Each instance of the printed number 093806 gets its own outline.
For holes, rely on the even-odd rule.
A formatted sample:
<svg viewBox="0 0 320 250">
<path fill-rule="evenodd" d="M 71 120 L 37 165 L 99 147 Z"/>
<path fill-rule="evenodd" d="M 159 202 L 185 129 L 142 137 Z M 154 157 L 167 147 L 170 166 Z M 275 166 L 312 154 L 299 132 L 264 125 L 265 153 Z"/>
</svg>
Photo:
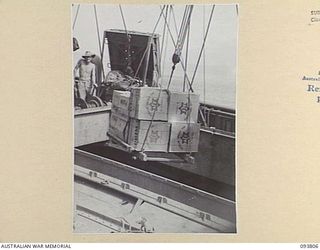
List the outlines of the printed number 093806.
<svg viewBox="0 0 320 250">
<path fill-rule="evenodd" d="M 300 244 L 300 248 L 310 248 L 308 249 L 312 248 L 317 249 L 319 247 L 318 244 Z"/>
</svg>

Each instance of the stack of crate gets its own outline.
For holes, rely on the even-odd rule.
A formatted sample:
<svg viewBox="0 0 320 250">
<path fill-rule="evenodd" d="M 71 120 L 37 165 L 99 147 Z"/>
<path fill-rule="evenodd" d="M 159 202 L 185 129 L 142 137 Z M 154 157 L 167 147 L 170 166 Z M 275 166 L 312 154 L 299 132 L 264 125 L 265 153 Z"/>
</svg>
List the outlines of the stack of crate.
<svg viewBox="0 0 320 250">
<path fill-rule="evenodd" d="M 198 118 L 199 100 L 199 95 L 193 93 L 179 92 L 169 92 L 168 121 L 171 125 L 170 139 L 168 149 L 169 152 L 197 152 L 198 148 L 200 132 L 200 124 L 197 123 Z"/>
<path fill-rule="evenodd" d="M 200 130 L 200 126 L 197 122 L 199 103 L 199 96 L 195 94 L 191 93 L 172 92 L 158 88 L 150 87 L 138 87 L 130 89 L 132 91 L 114 91 L 113 96 L 111 116 L 110 120 L 109 133 L 128 144 L 137 151 L 174 152 L 196 152 L 198 148 Z"/>
</svg>

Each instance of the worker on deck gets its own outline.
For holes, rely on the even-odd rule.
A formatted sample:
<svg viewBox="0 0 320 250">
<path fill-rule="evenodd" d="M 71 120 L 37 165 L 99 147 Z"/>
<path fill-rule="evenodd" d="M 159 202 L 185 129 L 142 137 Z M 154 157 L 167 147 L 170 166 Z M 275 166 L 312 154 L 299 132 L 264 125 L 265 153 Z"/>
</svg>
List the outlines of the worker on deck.
<svg viewBox="0 0 320 250">
<path fill-rule="evenodd" d="M 87 100 L 88 96 L 93 94 L 93 87 L 97 87 L 96 80 L 96 72 L 95 65 L 91 62 L 95 55 L 89 51 L 86 51 L 84 55 L 82 56 L 83 58 L 79 60 L 74 70 L 74 75 L 76 82 L 75 86 L 76 85 L 78 92 L 78 97 L 84 100 Z"/>
</svg>

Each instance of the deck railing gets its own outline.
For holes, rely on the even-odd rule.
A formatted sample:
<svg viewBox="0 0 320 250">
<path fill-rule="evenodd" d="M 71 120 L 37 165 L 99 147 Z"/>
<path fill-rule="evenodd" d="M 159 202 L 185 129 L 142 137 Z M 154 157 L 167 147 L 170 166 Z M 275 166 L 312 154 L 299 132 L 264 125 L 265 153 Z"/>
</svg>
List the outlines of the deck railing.
<svg viewBox="0 0 320 250">
<path fill-rule="evenodd" d="M 236 119 L 235 110 L 230 109 L 212 105 L 204 104 L 200 104 L 199 113 L 198 119 L 204 129 L 207 129 L 212 131 L 217 132 L 234 137 L 236 128 L 235 127 Z"/>
</svg>

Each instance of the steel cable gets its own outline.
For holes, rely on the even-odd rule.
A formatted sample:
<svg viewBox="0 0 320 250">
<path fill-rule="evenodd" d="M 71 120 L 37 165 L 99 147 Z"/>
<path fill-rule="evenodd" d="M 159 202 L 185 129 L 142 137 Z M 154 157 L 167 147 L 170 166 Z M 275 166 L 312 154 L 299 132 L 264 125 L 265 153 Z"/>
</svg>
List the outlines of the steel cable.
<svg viewBox="0 0 320 250">
<path fill-rule="evenodd" d="M 74 30 L 78 15 L 80 7 L 80 4 L 78 4 L 75 17 L 74 20 L 72 28 Z"/>
<path fill-rule="evenodd" d="M 195 69 L 191 82 L 191 87 L 193 84 L 194 80 L 199 64 L 202 54 L 204 47 L 207 37 L 211 22 L 215 5 L 213 5 L 210 15 L 210 16 L 207 27 L 204 39 L 202 45 L 199 55 Z"/>
</svg>

